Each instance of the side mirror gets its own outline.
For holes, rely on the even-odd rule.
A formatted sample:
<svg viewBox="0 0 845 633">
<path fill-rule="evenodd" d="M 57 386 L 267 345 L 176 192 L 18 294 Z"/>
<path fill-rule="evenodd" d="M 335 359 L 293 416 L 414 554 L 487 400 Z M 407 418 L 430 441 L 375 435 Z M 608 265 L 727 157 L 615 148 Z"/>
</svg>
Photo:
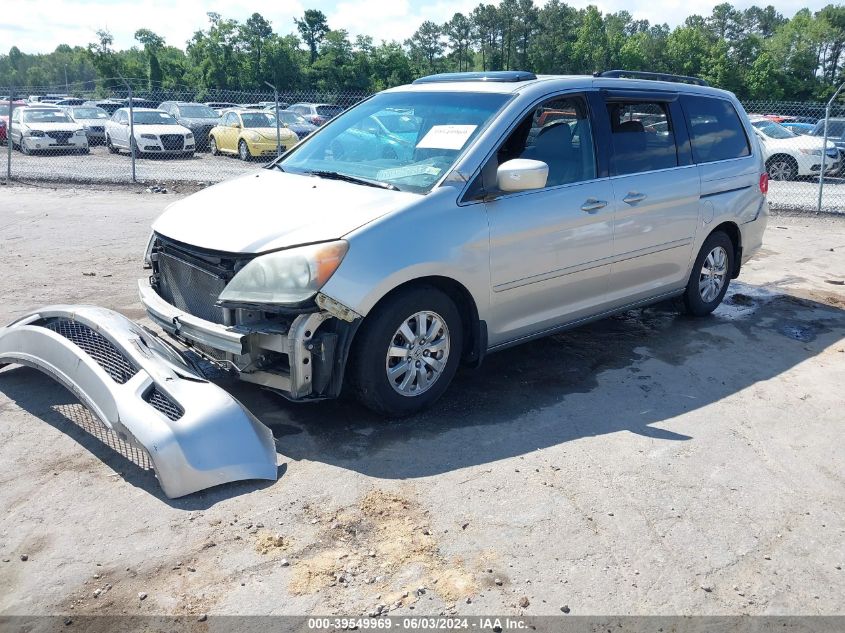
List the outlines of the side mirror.
<svg viewBox="0 0 845 633">
<path fill-rule="evenodd" d="M 549 167 L 545 162 L 527 159 L 512 159 L 501 164 L 497 170 L 497 188 L 503 192 L 516 192 L 545 188 L 548 177 Z"/>
</svg>

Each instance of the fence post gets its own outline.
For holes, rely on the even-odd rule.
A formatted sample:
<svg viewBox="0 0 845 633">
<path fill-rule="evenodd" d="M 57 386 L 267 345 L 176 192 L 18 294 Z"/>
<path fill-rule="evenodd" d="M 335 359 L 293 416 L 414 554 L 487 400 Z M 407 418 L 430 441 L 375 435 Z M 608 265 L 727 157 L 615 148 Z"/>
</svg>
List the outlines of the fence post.
<svg viewBox="0 0 845 633">
<path fill-rule="evenodd" d="M 278 91 L 276 87 L 265 80 L 264 84 L 270 87 L 274 90 L 275 113 L 276 125 L 277 155 L 277 158 L 281 156 L 280 133 L 280 126 L 279 103 Z"/>
<path fill-rule="evenodd" d="M 118 75 L 128 89 L 129 111 L 129 139 L 131 162 L 131 179 L 133 183 L 137 183 L 136 176 L 136 143 L 134 135 L 134 122 L 133 99 L 132 89 L 131 86 L 119 72 Z"/>
<path fill-rule="evenodd" d="M 824 130 L 824 134 L 821 161 L 817 207 L 817 212 L 821 212 L 823 199 L 823 192 L 825 175 L 826 159 L 828 136 L 828 126 L 831 108 L 833 103 L 845 86 L 845 82 L 839 87 L 831 98 L 827 103 L 825 110 Z"/>
<path fill-rule="evenodd" d="M 12 129 L 12 112 L 14 97 L 14 88 L 10 88 L 9 100 L 8 102 L 9 106 L 8 113 L 8 123 L 6 131 L 7 157 L 6 184 L 9 185 L 11 181 L 11 171 L 12 149 L 11 131 Z"/>
</svg>

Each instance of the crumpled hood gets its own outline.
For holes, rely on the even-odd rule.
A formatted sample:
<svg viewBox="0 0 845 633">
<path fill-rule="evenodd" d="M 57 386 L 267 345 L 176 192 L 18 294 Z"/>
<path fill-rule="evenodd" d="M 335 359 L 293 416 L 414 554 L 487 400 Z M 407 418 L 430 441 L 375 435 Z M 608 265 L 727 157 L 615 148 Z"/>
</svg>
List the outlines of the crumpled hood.
<svg viewBox="0 0 845 633">
<path fill-rule="evenodd" d="M 338 239 L 359 227 L 419 199 L 419 195 L 309 176 L 284 173 L 276 169 L 263 169 L 255 173 L 247 174 L 210 187 L 170 205 L 154 223 L 152 229 L 165 237 L 201 248 L 232 253 L 259 253 L 298 245 Z"/>
</svg>

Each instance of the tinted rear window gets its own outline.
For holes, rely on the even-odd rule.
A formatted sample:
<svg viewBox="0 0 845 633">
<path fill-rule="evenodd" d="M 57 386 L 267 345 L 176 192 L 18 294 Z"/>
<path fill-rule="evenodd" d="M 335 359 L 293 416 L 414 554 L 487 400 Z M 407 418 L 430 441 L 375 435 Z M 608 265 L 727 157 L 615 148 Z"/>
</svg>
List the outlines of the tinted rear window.
<svg viewBox="0 0 845 633">
<path fill-rule="evenodd" d="M 695 163 L 702 163 L 733 159 L 751 155 L 749 142 L 736 110 L 730 102 L 721 99 L 684 95 L 681 100 L 689 125 L 693 156 Z"/>
</svg>

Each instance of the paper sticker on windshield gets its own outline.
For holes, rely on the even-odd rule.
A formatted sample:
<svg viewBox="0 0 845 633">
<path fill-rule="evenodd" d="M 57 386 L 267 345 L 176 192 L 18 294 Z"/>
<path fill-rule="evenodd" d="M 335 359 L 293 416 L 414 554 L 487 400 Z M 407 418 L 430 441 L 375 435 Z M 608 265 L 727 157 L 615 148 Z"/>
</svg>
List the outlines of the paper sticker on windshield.
<svg viewBox="0 0 845 633">
<path fill-rule="evenodd" d="M 477 127 L 476 125 L 437 125 L 432 127 L 424 137 L 417 143 L 417 148 L 445 149 L 446 150 L 457 150 L 461 149 Z"/>
<path fill-rule="evenodd" d="M 376 180 L 392 180 L 414 176 L 425 175 L 438 176 L 442 170 L 430 165 L 409 165 L 411 166 L 380 170 L 376 175 Z"/>
</svg>

